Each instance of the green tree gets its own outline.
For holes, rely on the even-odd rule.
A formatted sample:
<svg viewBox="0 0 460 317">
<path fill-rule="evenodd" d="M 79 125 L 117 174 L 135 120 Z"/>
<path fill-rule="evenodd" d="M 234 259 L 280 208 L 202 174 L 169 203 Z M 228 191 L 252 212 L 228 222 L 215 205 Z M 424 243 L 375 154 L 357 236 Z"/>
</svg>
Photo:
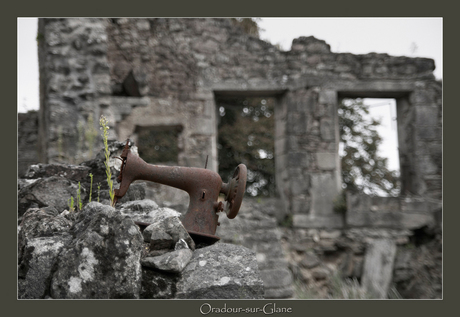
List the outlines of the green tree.
<svg viewBox="0 0 460 317">
<path fill-rule="evenodd" d="M 378 149 L 383 140 L 376 129 L 381 123 L 377 120 L 365 118 L 369 113 L 368 107 L 364 105 L 362 99 L 343 99 L 339 107 L 338 111 L 340 135 L 340 140 L 343 145 L 343 153 L 341 153 L 341 161 L 343 186 L 346 191 L 370 194 L 379 194 L 383 192 L 391 196 L 398 195 L 400 190 L 399 185 L 399 176 L 397 171 L 389 170 L 387 166 L 387 159 L 378 155 Z"/>
</svg>

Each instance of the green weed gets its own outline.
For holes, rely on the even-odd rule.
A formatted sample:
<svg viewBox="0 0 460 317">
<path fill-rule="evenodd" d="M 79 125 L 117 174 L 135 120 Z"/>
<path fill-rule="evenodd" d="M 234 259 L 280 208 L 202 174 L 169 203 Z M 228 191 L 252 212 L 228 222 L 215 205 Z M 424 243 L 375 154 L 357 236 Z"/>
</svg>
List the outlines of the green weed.
<svg viewBox="0 0 460 317">
<path fill-rule="evenodd" d="M 78 182 L 77 199 L 78 210 L 81 211 L 82 209 L 81 191 L 81 186 L 80 182 Z"/>
<path fill-rule="evenodd" d="M 114 191 L 113 186 L 112 175 L 109 163 L 110 153 L 110 152 L 108 148 L 108 129 L 109 131 L 108 120 L 102 115 L 101 115 L 99 123 L 100 123 L 100 129 L 103 131 L 102 134 L 104 144 L 105 152 L 105 161 L 104 163 L 106 167 L 107 182 L 109 187 L 110 202 L 111 206 L 113 206 L 115 201 L 114 198 Z"/>
<path fill-rule="evenodd" d="M 74 205 L 74 199 L 72 195 L 68 201 L 69 211 L 72 212 L 75 210 Z"/>
<path fill-rule="evenodd" d="M 97 191 L 98 195 L 97 198 L 97 202 L 99 202 L 100 194 L 100 189 L 101 185 L 99 182 L 97 186 Z"/>
<path fill-rule="evenodd" d="M 90 184 L 89 200 L 89 204 L 91 202 L 92 196 L 92 190 L 93 178 L 93 174 L 91 173 L 89 173 L 90 179 L 91 179 Z"/>
</svg>

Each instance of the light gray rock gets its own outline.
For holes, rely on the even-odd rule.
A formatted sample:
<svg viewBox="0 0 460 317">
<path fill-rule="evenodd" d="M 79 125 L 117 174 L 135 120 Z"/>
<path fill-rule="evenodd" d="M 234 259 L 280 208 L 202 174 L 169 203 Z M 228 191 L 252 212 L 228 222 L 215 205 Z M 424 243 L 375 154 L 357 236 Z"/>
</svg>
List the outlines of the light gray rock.
<svg viewBox="0 0 460 317">
<path fill-rule="evenodd" d="M 171 235 L 166 232 L 160 228 L 157 228 L 153 230 L 146 230 L 153 225 L 147 227 L 143 232 L 144 237 L 144 241 L 150 243 L 150 250 L 154 250 L 171 249 L 175 244 L 175 242 L 171 236 Z"/>
<path fill-rule="evenodd" d="M 18 299 L 41 299 L 48 295 L 50 285 L 50 281 L 53 267 L 56 263 L 59 253 L 63 248 L 71 239 L 70 235 L 62 235 L 64 236 L 46 237 L 41 237 L 28 239 L 26 246 L 24 247 L 22 260 L 18 268 Z"/>
<path fill-rule="evenodd" d="M 72 241 L 63 248 L 59 256 L 56 271 L 51 280 L 51 297 L 61 299 L 75 299 L 90 298 L 94 299 L 139 298 L 141 283 L 141 269 L 140 260 L 143 244 L 143 239 L 139 229 L 129 217 L 124 216 L 111 207 L 93 202 L 86 206 L 79 214 L 76 222 L 72 229 L 73 237 Z"/>
<path fill-rule="evenodd" d="M 41 237 L 49 237 L 68 233 L 72 224 L 70 220 L 61 215 L 57 215 L 57 211 L 51 207 L 39 208 L 32 208 L 27 211 L 22 218 L 21 225 L 17 228 L 19 229 L 18 236 L 18 256 L 21 260 L 23 250 L 27 245 L 30 239 Z"/>
<path fill-rule="evenodd" d="M 299 264 L 303 267 L 309 269 L 313 268 L 319 265 L 321 262 L 317 255 L 313 252 L 311 251 L 307 251 L 302 259 Z"/>
<path fill-rule="evenodd" d="M 141 264 L 144 266 L 154 268 L 162 271 L 178 273 L 182 272 L 192 257 L 193 253 L 190 249 L 182 249 L 170 252 L 163 255 L 158 256 L 154 257 L 147 257 L 141 260 Z"/>
<path fill-rule="evenodd" d="M 175 250 L 188 249 L 189 249 L 189 247 L 187 243 L 184 239 L 180 239 L 175 245 Z"/>
<path fill-rule="evenodd" d="M 292 277 L 289 271 L 287 261 L 281 243 L 281 231 L 277 226 L 276 217 L 265 215 L 265 208 L 271 209 L 276 205 L 273 200 L 258 202 L 257 200 L 245 198 L 237 217 L 231 220 L 224 216 L 219 218 L 221 224 L 217 229 L 216 235 L 220 237 L 222 242 L 242 245 L 252 250 L 256 253 L 256 257 L 262 280 L 263 280 L 265 292 L 264 298 L 290 298 L 293 294 L 292 281 Z M 273 272 L 280 273 L 279 278 L 273 277 Z"/>
<path fill-rule="evenodd" d="M 136 200 L 127 202 L 116 206 L 116 210 L 120 210 L 121 213 L 130 217 L 135 221 L 139 221 L 148 223 L 161 222 L 168 218 L 175 217 L 179 217 L 182 215 L 180 213 L 170 208 L 164 207 L 159 207 L 157 203 L 151 200 L 147 199 L 140 200 Z"/>
<path fill-rule="evenodd" d="M 46 178 L 54 176 L 60 176 L 75 182 L 86 182 L 88 179 L 88 175 L 90 168 L 86 166 L 77 165 L 73 165 L 53 163 L 54 164 L 44 164 L 30 165 L 24 177 L 26 179 L 31 179 Z"/>
<path fill-rule="evenodd" d="M 387 296 L 392 279 L 394 263 L 396 254 L 396 245 L 394 241 L 390 239 L 376 239 L 368 246 L 364 260 L 362 280 L 361 284 L 366 291 L 376 298 L 387 298 Z"/>
<path fill-rule="evenodd" d="M 18 217 L 20 218 L 29 208 L 33 207 L 38 208 L 50 206 L 54 207 L 60 212 L 61 212 L 68 208 L 69 199 L 73 196 L 75 201 L 77 196 L 78 184 L 60 176 L 53 176 L 48 178 L 40 179 L 33 183 L 21 189 L 18 194 Z M 86 195 L 82 189 L 81 198 L 85 199 Z"/>
<path fill-rule="evenodd" d="M 167 243 L 168 238 L 163 234 L 165 233 L 172 237 L 172 243 L 170 248 L 174 248 L 175 243 L 182 239 L 186 241 L 190 249 L 195 250 L 195 244 L 180 220 L 180 213 L 172 209 L 165 207 L 159 207 L 155 202 L 146 199 L 146 200 L 128 202 L 120 206 L 121 213 L 130 217 L 136 221 L 151 223 L 143 231 L 144 241 L 149 242 L 152 244 L 154 249 L 158 249 L 155 244 L 159 244 L 162 246 Z M 153 242 L 152 241 L 152 237 L 154 237 Z"/>
<path fill-rule="evenodd" d="M 183 299 L 263 299 L 264 289 L 254 252 L 242 246 L 238 246 L 219 242 L 210 246 L 195 250 L 192 259 L 182 272 L 181 276 L 177 283 L 177 289 L 176 298 Z"/>
</svg>

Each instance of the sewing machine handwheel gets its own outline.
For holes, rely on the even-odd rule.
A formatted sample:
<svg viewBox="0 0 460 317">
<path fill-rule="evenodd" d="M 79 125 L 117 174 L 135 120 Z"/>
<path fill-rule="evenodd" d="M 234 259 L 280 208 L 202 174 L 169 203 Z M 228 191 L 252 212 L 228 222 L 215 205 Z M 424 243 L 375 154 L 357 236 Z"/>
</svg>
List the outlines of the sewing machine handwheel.
<svg viewBox="0 0 460 317">
<path fill-rule="evenodd" d="M 239 164 L 235 170 L 233 176 L 229 181 L 228 186 L 228 193 L 226 199 L 226 204 L 225 211 L 229 219 L 235 218 L 240 208 L 242 202 L 246 187 L 247 173 L 247 167 L 243 164 Z"/>
</svg>

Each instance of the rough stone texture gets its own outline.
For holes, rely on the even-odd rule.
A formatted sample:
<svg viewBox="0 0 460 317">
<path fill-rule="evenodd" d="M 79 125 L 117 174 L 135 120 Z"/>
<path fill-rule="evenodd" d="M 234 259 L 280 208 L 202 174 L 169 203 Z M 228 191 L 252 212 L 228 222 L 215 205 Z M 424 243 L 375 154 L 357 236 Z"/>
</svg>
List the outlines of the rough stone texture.
<svg viewBox="0 0 460 317">
<path fill-rule="evenodd" d="M 259 275 L 259 270 L 255 257 L 255 253 L 244 247 L 225 243 L 216 243 L 210 246 L 195 250 L 192 258 L 190 262 L 183 271 L 181 276 L 178 280 L 176 298 L 181 299 L 262 299 L 264 292 L 263 283 Z"/>
<path fill-rule="evenodd" d="M 31 165 L 39 162 L 37 142 L 38 136 L 38 111 L 30 111 L 26 113 L 18 113 L 18 153 L 21 153 L 18 156 L 18 177 L 22 177 L 27 170 L 27 167 Z"/>
<path fill-rule="evenodd" d="M 307 251 L 302 260 L 300 261 L 299 265 L 308 269 L 314 268 L 320 264 L 320 260 L 319 259 L 315 253 L 311 251 Z"/>
<path fill-rule="evenodd" d="M 368 248 L 376 241 L 386 240 L 392 241 L 397 247 L 393 270 L 388 277 L 391 281 L 389 294 L 399 294 L 399 298 L 421 298 L 425 299 L 442 298 L 442 245 L 441 230 L 439 226 L 414 229 L 367 228 L 351 228 L 338 230 L 332 229 L 317 229 L 283 228 L 281 241 L 295 285 L 293 298 L 313 298 L 324 299 L 333 293 L 337 294 L 337 281 L 355 281 L 362 295 L 357 298 L 379 298 L 361 288 L 364 269 L 364 258 L 368 257 L 375 261 L 381 260 L 381 254 L 376 253 L 374 258 Z M 344 294 L 351 294 L 344 289 Z M 309 290 L 306 296 L 305 289 Z"/>
<path fill-rule="evenodd" d="M 170 249 L 173 245 L 174 247 L 175 243 L 173 239 L 168 233 L 161 229 L 157 228 L 152 231 L 153 230 L 146 230 L 150 228 L 148 226 L 143 232 L 144 240 L 145 242 L 149 242 L 150 244 L 150 249 L 153 250 Z"/>
<path fill-rule="evenodd" d="M 154 231 L 158 229 L 162 232 L 166 233 L 172 237 L 172 246 L 181 239 L 184 239 L 188 244 L 192 250 L 195 248 L 195 244 L 180 220 L 181 214 L 171 208 L 163 207 L 158 207 L 158 204 L 150 200 L 146 199 L 145 200 L 133 201 L 117 206 L 121 213 L 130 217 L 135 221 L 144 222 L 150 224 L 143 230 L 144 239 L 151 240 L 147 237 L 151 236 Z"/>
<path fill-rule="evenodd" d="M 408 244 L 398 247 L 394 267 L 393 281 L 397 290 L 403 298 L 414 299 L 422 298 L 427 299 L 439 299 L 443 297 L 442 262 L 442 237 L 441 230 L 435 229 L 424 228 L 417 231 L 415 235 Z"/>
<path fill-rule="evenodd" d="M 265 298 L 289 298 L 293 295 L 292 284 L 292 277 L 287 264 L 280 240 L 281 234 L 278 228 L 275 218 L 265 215 L 265 211 L 276 206 L 271 199 L 259 203 L 255 200 L 245 198 L 237 217 L 231 220 L 224 216 L 220 216 L 219 220 L 221 224 L 215 233 L 220 237 L 222 242 L 237 244 L 242 245 L 254 251 L 256 255 L 261 277 L 264 283 L 265 290 L 264 295 Z"/>
<path fill-rule="evenodd" d="M 60 176 L 54 176 L 44 179 L 39 179 L 35 182 L 21 189 L 18 194 L 18 217 L 20 217 L 30 208 L 39 208 L 51 206 L 61 211 L 68 209 L 68 204 L 71 197 L 75 200 L 77 196 L 78 184 Z M 87 196 L 83 191 L 81 195 L 83 199 Z"/>
<path fill-rule="evenodd" d="M 103 299 L 128 298 L 139 298 L 141 286 L 141 270 L 140 259 L 143 239 L 139 229 L 130 218 L 120 214 L 112 207 L 93 202 L 85 207 L 79 214 L 72 231 L 73 237 L 72 241 L 64 247 L 60 254 L 56 271 L 53 276 L 51 284 L 51 297 L 56 298 L 74 299 L 95 298 Z"/>
<path fill-rule="evenodd" d="M 195 245 L 180 221 L 180 212 L 164 207 L 160 208 L 155 202 L 143 199 L 119 204 L 117 209 L 96 202 L 86 203 L 81 211 L 63 211 L 58 201 L 50 201 L 46 207 L 38 208 L 29 208 L 21 216 L 18 228 L 18 299 L 55 298 L 60 299 L 175 298 L 181 273 L 190 262 Z M 229 298 L 255 298 L 264 291 L 257 267 L 255 254 L 246 249 L 223 245 L 224 264 L 217 262 L 222 260 L 222 255 L 218 252 L 211 251 L 201 254 L 217 265 L 216 272 L 223 268 L 235 282 L 217 285 L 211 281 L 209 287 L 213 290 L 217 287 L 218 296 L 230 296 Z M 97 158 L 88 164 L 92 167 L 58 164 L 40 164 L 29 169 L 28 179 L 22 179 L 18 186 L 21 193 L 28 193 L 32 186 L 57 178 L 65 182 L 55 188 L 62 190 L 68 189 L 68 183 L 84 180 L 88 171 L 99 166 Z M 201 289 L 181 294 L 182 298 L 202 294 L 211 294 L 210 290 Z M 151 246 L 152 241 L 168 241 L 158 250 Z M 151 225 L 144 229 L 141 224 L 135 225 L 133 218 L 142 222 L 151 221 Z M 211 258 L 211 253 L 219 254 L 217 258 Z M 242 264 L 247 271 L 240 272 Z M 188 289 L 187 282 L 180 284 Z M 207 275 L 208 279 L 218 278 Z"/>
<path fill-rule="evenodd" d="M 373 241 L 367 250 L 364 260 L 362 283 L 363 288 L 368 292 L 377 298 L 387 298 L 387 296 L 392 279 L 394 263 L 396 252 L 396 245 L 394 241 L 387 239 L 378 239 L 380 240 Z"/>
<path fill-rule="evenodd" d="M 139 221 L 148 223 L 152 223 L 156 221 L 160 222 L 167 218 L 172 217 L 179 217 L 180 213 L 172 209 L 168 208 L 160 208 L 157 203 L 151 200 L 146 199 L 144 200 L 139 200 L 127 202 L 123 204 L 117 205 L 117 209 L 122 213 L 130 217 L 135 221 Z"/>
<path fill-rule="evenodd" d="M 434 80 L 434 60 L 376 53 L 357 55 L 331 52 L 329 44 L 312 36 L 294 39 L 290 51 L 282 52 L 271 44 L 246 34 L 228 19 L 126 19 L 54 19 L 40 19 L 39 28 L 40 66 L 43 91 L 39 116 L 39 147 L 42 162 L 58 161 L 58 140 L 62 134 L 64 157 L 74 157 L 75 147 L 67 147 L 78 142 L 78 121 L 88 125 L 90 115 L 95 119 L 104 113 L 115 129 L 110 130 L 112 139 L 136 141 L 138 128 L 160 128 L 182 127 L 178 137 L 178 165 L 202 167 L 209 154 L 208 168 L 217 172 L 216 111 L 215 96 L 224 94 L 259 95 L 279 98 L 275 113 L 275 142 L 277 187 L 283 202 L 283 212 L 295 215 L 315 214 L 306 221 L 305 216 L 296 217 L 303 227 L 319 228 L 337 224 L 329 215 L 332 211 L 332 201 L 340 190 L 340 160 L 337 153 L 339 141 L 337 107 L 341 98 L 372 97 L 395 98 L 397 102 L 398 130 L 403 194 L 442 199 L 442 84 Z M 82 153 L 89 150 L 85 142 Z"/>
<path fill-rule="evenodd" d="M 41 95 L 39 115 L 39 155 L 41 163 L 70 162 L 78 155 L 91 150 L 91 145 L 86 141 L 79 146 L 78 124 L 83 125 L 87 129 L 92 128 L 98 132 L 98 120 L 108 102 L 103 98 L 110 95 L 110 79 L 106 54 L 107 40 L 103 20 L 99 19 L 52 19 L 53 23 L 45 23 L 52 20 L 39 19 L 38 34 L 40 82 L 41 86 Z M 93 125 L 89 127 L 90 115 L 93 119 Z M 101 137 L 97 136 L 98 145 L 102 144 Z M 63 147 L 58 151 L 60 142 Z M 49 69 L 51 73 L 46 74 Z"/>
<path fill-rule="evenodd" d="M 74 197 L 74 207 L 77 208 L 77 196 L 78 184 L 80 183 L 81 192 L 80 197 L 83 204 L 89 203 L 90 195 L 93 202 L 98 200 L 102 203 L 109 204 L 110 199 L 104 162 L 105 158 L 102 148 L 94 158 L 77 165 L 55 163 L 47 164 L 37 164 L 29 166 L 26 172 L 22 178 L 18 180 L 18 214 L 20 218 L 28 208 L 35 207 L 39 207 L 52 206 L 60 212 L 69 208 L 69 201 L 70 197 Z M 119 156 L 125 144 L 121 142 L 109 142 L 109 150 L 110 154 L 109 163 L 112 175 L 112 180 L 116 185 L 116 178 L 120 169 L 120 161 L 113 157 Z M 141 200 L 145 198 L 145 185 L 141 183 L 132 184 L 123 198 L 118 201 L 122 203 L 133 200 Z M 133 153 L 137 154 L 137 149 L 134 145 L 130 143 L 130 148 Z M 91 185 L 90 173 L 93 175 L 93 180 Z"/>
<path fill-rule="evenodd" d="M 29 166 L 29 167 L 23 178 L 27 179 L 31 179 L 46 178 L 53 176 L 60 176 L 75 182 L 87 182 L 88 175 L 90 171 L 89 167 L 78 165 L 72 165 L 55 163 L 53 164 L 40 164 L 33 165 Z"/>
<path fill-rule="evenodd" d="M 107 19 L 81 18 L 59 19 L 39 19 L 39 53 L 41 92 L 37 143 L 32 137 L 21 138 L 19 158 L 29 156 L 25 151 L 37 146 L 41 163 L 51 163 L 91 158 L 90 150 L 102 144 L 99 136 L 94 147 L 79 135 L 78 125 L 90 128 L 90 118 L 94 118 L 93 127 L 98 131 L 97 120 L 103 113 L 111 123 L 110 139 L 136 141 L 138 128 L 169 128 L 173 126 L 183 128 L 177 137 L 179 165 L 202 167 L 209 154 L 208 168 L 217 172 L 216 111 L 215 96 L 230 94 L 244 96 L 256 95 L 279 98 L 275 113 L 275 144 L 277 189 L 280 196 L 280 208 L 267 207 L 266 212 L 275 217 L 279 223 L 292 224 L 292 247 L 287 247 L 288 253 L 304 252 L 310 246 L 321 260 L 335 269 L 342 265 L 347 274 L 357 274 L 367 242 L 377 237 L 395 238 L 401 247 L 422 227 L 431 227 L 442 212 L 439 205 L 428 202 L 442 200 L 442 83 L 435 80 L 432 72 L 435 66 L 433 60 L 376 53 L 359 55 L 332 52 L 328 44 L 311 36 L 294 39 L 290 51 L 282 52 L 269 43 L 247 35 L 227 19 L 131 19 L 127 18 Z M 333 213 L 331 203 L 340 189 L 340 162 L 337 152 L 339 143 L 337 109 L 341 98 L 376 97 L 395 98 L 397 103 L 398 131 L 402 196 L 419 199 L 418 205 L 395 204 L 393 199 L 373 200 L 369 207 L 377 206 L 375 210 L 363 208 L 367 198 L 360 197 L 345 219 Z M 162 195 L 157 188 L 145 187 L 146 193 L 163 207 L 187 206 L 187 194 L 182 191 Z M 26 197 L 21 192 L 20 215 L 30 207 L 44 207 L 35 195 Z M 95 181 L 105 186 L 105 177 L 100 160 L 86 164 L 95 175 Z M 324 232 L 342 229 L 344 239 L 321 236 Z M 289 254 L 293 274 L 300 259 L 294 254 Z M 31 179 L 18 182 L 18 191 L 33 185 Z M 144 199 L 141 186 L 135 195 L 125 199 Z M 262 237 L 279 245 L 271 231 Z M 104 202 L 109 198 L 106 189 L 102 187 L 101 196 Z M 114 160 L 113 174 L 115 178 L 118 160 Z M 35 179 L 36 187 L 44 180 Z M 31 135 L 27 130 L 19 135 Z"/>
<path fill-rule="evenodd" d="M 175 298 L 176 292 L 176 283 L 180 276 L 179 274 L 165 272 L 142 266 L 142 279 L 140 295 L 140 299 L 171 299 Z"/>
<path fill-rule="evenodd" d="M 416 229 L 425 226 L 431 226 L 435 224 L 435 214 L 438 203 L 428 202 L 423 198 L 415 197 L 416 198 L 404 197 L 374 197 L 363 195 L 355 195 L 347 194 L 347 208 L 346 221 L 349 226 L 356 227 L 379 227 L 401 229 Z"/>
<path fill-rule="evenodd" d="M 49 290 L 53 267 L 55 266 L 58 255 L 66 243 L 70 241 L 71 237 L 68 233 L 72 223 L 62 215 L 58 215 L 55 209 L 49 207 L 42 209 L 35 208 L 30 209 L 26 212 L 18 229 L 18 298 L 23 299 L 35 299 L 44 298 L 49 295 Z"/>
<path fill-rule="evenodd" d="M 22 253 L 22 261 L 20 264 L 18 271 L 18 299 L 42 299 L 49 295 L 50 282 L 53 271 L 53 269 L 57 263 L 58 256 L 63 247 L 71 240 L 70 236 L 58 236 L 54 237 L 41 237 L 29 239 Z"/>
<path fill-rule="evenodd" d="M 166 254 L 154 257 L 146 257 L 141 260 L 141 264 L 144 266 L 158 269 L 158 270 L 175 273 L 179 273 L 183 271 L 183 270 L 190 261 L 193 255 L 193 251 L 189 249 L 180 249 Z"/>
</svg>

